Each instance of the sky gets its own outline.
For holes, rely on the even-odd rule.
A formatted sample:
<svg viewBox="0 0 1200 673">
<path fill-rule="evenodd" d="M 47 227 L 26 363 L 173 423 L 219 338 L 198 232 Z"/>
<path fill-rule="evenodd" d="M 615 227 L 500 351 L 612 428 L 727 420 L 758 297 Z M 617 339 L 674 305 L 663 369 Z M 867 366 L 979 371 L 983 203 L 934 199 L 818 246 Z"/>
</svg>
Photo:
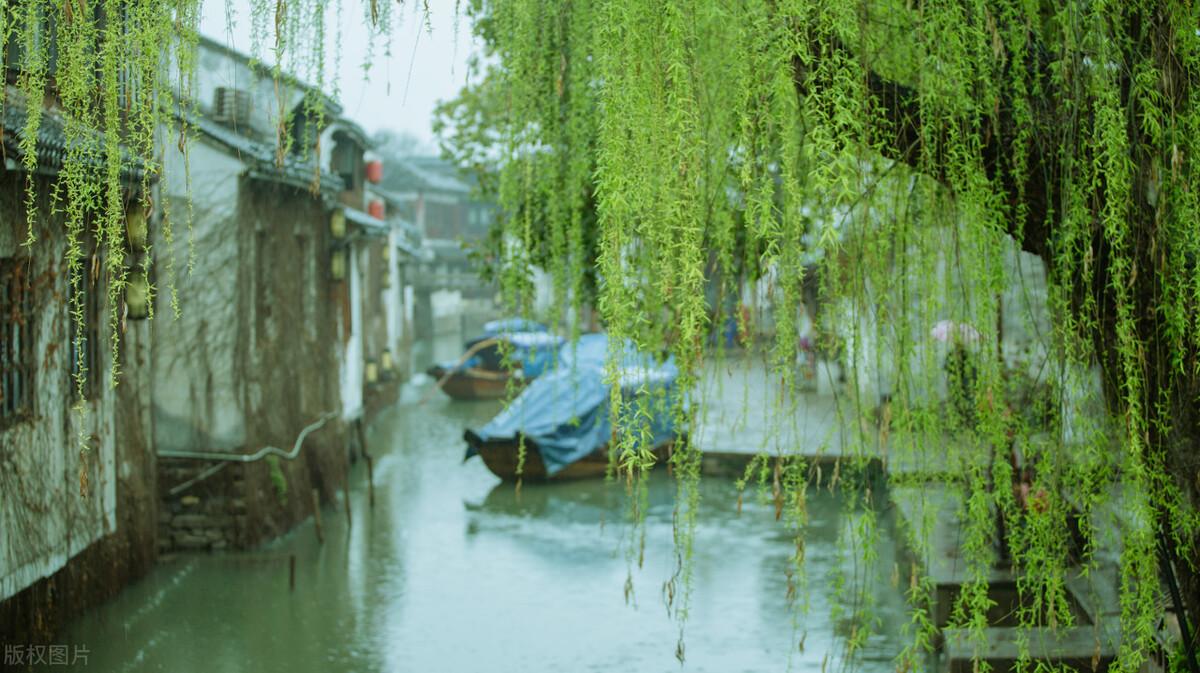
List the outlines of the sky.
<svg viewBox="0 0 1200 673">
<path fill-rule="evenodd" d="M 437 101 L 453 97 L 467 81 L 467 58 L 478 46 L 472 39 L 468 18 L 456 19 L 456 0 L 429 0 L 428 30 L 419 11 L 420 0 L 406 0 L 401 8 L 392 3 L 393 11 L 400 11 L 394 24 L 391 59 L 384 61 L 382 44 L 377 45 L 378 60 L 371 70 L 369 81 L 364 81 L 363 66 L 367 53 L 368 31 L 364 19 L 364 0 L 339 0 L 342 7 L 342 47 L 338 79 L 344 115 L 358 123 L 369 133 L 384 129 L 407 132 L 418 138 L 431 152 L 437 148 L 430 124 Z M 250 0 L 204 0 L 200 32 L 245 53 L 251 52 Z M 232 7 L 234 19 L 232 31 L 227 29 L 226 6 Z M 333 63 L 334 42 L 331 35 L 327 51 L 329 62 Z M 336 21 L 331 10 L 330 22 Z"/>
</svg>

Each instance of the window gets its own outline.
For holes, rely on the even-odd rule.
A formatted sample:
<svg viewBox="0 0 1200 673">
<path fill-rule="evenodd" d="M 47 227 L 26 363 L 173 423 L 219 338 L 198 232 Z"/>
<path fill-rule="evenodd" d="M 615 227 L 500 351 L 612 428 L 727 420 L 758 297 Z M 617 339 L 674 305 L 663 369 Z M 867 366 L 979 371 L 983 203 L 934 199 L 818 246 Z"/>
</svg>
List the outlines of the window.
<svg viewBox="0 0 1200 673">
<path fill-rule="evenodd" d="M 309 241 L 306 236 L 297 235 L 298 255 L 298 265 L 299 315 L 304 327 L 306 337 L 310 340 L 315 340 L 316 336 L 315 330 L 314 309 L 316 302 L 314 283 L 316 276 L 314 255 L 310 253 Z"/>
<path fill-rule="evenodd" d="M 32 412 L 34 374 L 36 370 L 33 359 L 32 338 L 32 299 L 26 269 L 17 259 L 0 260 L 0 427 L 5 427 L 22 419 Z"/>
<path fill-rule="evenodd" d="M 297 104 L 290 112 L 290 152 L 301 160 L 316 159 L 321 128 L 321 122 L 316 95 L 310 92 L 306 92 L 302 101 Z"/>
<path fill-rule="evenodd" d="M 270 285 L 270 275 L 269 271 L 271 263 L 266 231 L 260 229 L 256 233 L 255 256 L 255 285 L 254 290 L 256 299 L 253 304 L 255 316 L 255 343 L 261 347 L 268 343 L 268 323 L 272 314 L 272 295 Z"/>
<path fill-rule="evenodd" d="M 356 191 L 361 189 L 363 168 L 362 163 L 362 148 L 350 137 L 343 133 L 336 133 L 334 137 L 334 145 L 331 155 L 331 170 L 343 180 L 346 191 Z"/>
</svg>

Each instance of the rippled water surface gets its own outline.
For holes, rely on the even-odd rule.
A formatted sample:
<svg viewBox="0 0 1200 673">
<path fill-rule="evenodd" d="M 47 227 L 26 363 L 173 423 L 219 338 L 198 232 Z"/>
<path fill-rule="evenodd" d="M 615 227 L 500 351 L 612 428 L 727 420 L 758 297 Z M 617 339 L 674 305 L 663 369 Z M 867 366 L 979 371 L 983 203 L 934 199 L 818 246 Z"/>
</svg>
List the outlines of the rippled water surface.
<svg viewBox="0 0 1200 673">
<path fill-rule="evenodd" d="M 311 520 L 283 538 L 253 552 L 174 557 L 113 601 L 80 618 L 59 640 L 89 648 L 88 670 L 200 672 L 483 671 L 714 671 L 839 670 L 850 623 L 834 606 L 848 613 L 856 600 L 872 602 L 875 630 L 856 666 L 859 671 L 891 671 L 902 644 L 898 629 L 907 618 L 895 581 L 895 541 L 889 516 L 879 516 L 878 560 L 868 566 L 846 532 L 862 521 L 840 498 L 826 493 L 810 493 L 807 539 L 807 616 L 797 614 L 786 595 L 786 574 L 795 547 L 791 534 L 775 518 L 774 507 L 748 496 L 740 516 L 732 480 L 706 478 L 696 538 L 690 613 L 683 630 L 686 659 L 681 669 L 675 653 L 680 628 L 665 608 L 663 586 L 675 569 L 672 522 L 675 487 L 671 477 L 657 470 L 648 485 L 644 562 L 639 569 L 624 487 L 600 481 L 525 487 L 518 493 L 492 476 L 476 458 L 463 464 L 462 427 L 485 422 L 500 408 L 498 402 L 454 403 L 437 393 L 422 404 L 428 385 L 408 386 L 402 403 L 380 415 L 369 431 L 369 442 L 375 455 L 376 505 L 369 509 L 361 463 L 353 472 L 353 524 L 348 530 L 341 512 L 325 510 L 326 542 L 318 545 Z M 288 558 L 297 557 L 296 590 L 288 592 Z"/>
</svg>

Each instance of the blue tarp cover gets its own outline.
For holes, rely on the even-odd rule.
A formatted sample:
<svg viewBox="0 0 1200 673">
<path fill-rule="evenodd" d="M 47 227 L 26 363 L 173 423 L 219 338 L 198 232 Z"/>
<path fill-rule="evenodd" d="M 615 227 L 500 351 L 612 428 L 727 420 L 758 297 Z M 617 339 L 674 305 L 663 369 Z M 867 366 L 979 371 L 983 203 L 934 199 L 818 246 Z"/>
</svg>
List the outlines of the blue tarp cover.
<svg viewBox="0 0 1200 673">
<path fill-rule="evenodd" d="M 555 367 L 560 347 L 567 341 L 562 337 L 543 332 L 520 332 L 503 335 L 504 339 L 514 346 L 511 358 L 515 361 L 520 363 L 524 376 L 530 378 L 541 376 L 546 371 Z"/>
<path fill-rule="evenodd" d="M 609 389 L 605 381 L 605 362 L 608 356 L 608 341 L 605 334 L 582 335 L 577 342 L 564 344 L 560 350 L 558 368 L 541 375 L 489 423 L 473 433 L 483 441 L 512 441 L 522 434 L 539 448 L 548 475 L 552 475 L 607 444 L 612 436 Z M 672 361 L 658 362 L 626 342 L 617 375 L 625 403 L 631 405 L 631 413 L 621 415 L 633 422 L 633 405 L 644 405 L 650 416 L 649 433 L 652 444 L 657 445 L 675 436 L 672 411 L 678 370 Z M 468 447 L 467 458 L 475 454 L 474 447 Z"/>
<path fill-rule="evenodd" d="M 511 332 L 546 332 L 548 329 L 546 325 L 532 320 L 518 317 L 512 317 L 490 321 L 484 324 L 483 329 L 484 336 L 496 336 L 502 333 Z"/>
</svg>

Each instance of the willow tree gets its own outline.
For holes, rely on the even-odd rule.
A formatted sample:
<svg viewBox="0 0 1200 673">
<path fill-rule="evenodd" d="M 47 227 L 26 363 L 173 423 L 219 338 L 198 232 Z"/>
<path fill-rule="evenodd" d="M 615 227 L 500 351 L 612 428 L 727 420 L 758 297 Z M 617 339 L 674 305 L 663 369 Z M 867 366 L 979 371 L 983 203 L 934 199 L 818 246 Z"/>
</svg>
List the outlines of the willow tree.
<svg viewBox="0 0 1200 673">
<path fill-rule="evenodd" d="M 950 465 L 964 492 L 967 557 L 976 578 L 964 592 L 955 614 L 978 631 L 986 624 L 986 570 L 995 556 L 988 520 L 997 511 L 1019 524 L 1003 543 L 1021 572 L 1021 592 L 1042 607 L 1021 617 L 1028 624 L 1064 617 L 1067 519 L 1115 506 L 1129 514 L 1121 545 L 1122 669 L 1135 670 L 1149 651 L 1159 612 L 1160 570 L 1172 566 L 1181 576 L 1192 625 L 1200 618 L 1200 260 L 1200 30 L 1200 9 L 1186 1 L 883 0 L 835 4 L 810 0 L 474 0 L 469 9 L 495 58 L 488 104 L 500 116 L 493 151 L 498 197 L 509 215 L 495 237 L 504 286 L 519 306 L 530 289 L 522 270 L 541 260 L 556 274 L 560 302 L 580 302 L 584 270 L 596 273 L 596 300 L 609 330 L 650 347 L 670 347 L 692 381 L 706 356 L 702 343 L 714 312 L 705 290 L 736 286 L 748 268 L 774 269 L 779 310 L 772 359 L 782 377 L 790 376 L 797 347 L 795 315 L 806 260 L 825 259 L 821 276 L 826 294 L 861 306 L 888 296 L 875 323 L 931 323 L 939 317 L 996 326 L 999 294 L 1012 279 L 998 260 L 1012 243 L 1044 260 L 1054 332 L 1045 340 L 1061 372 L 1098 370 L 1108 420 L 1081 436 L 1070 432 L 1061 414 L 1030 422 L 1004 404 L 1013 397 L 1002 361 L 983 357 L 966 414 L 932 414 L 927 385 L 942 374 L 939 360 L 907 329 L 878 329 L 893 355 L 893 445 L 919 451 L 921 442 L 951 436 L 960 448 Z M 1013 489 L 993 487 L 1011 478 L 1009 465 L 977 459 L 1040 431 L 1056 438 L 1036 456 L 1035 507 Z M 1061 375 L 1055 383 L 1067 407 L 1085 391 L 1080 376 Z M 679 452 L 682 490 L 696 478 L 694 454 Z M 954 301 L 930 300 L 919 292 L 941 282 Z M 1084 558 L 1101 543 L 1084 525 Z M 993 326 L 981 338 L 994 348 L 999 335 Z"/>
</svg>

